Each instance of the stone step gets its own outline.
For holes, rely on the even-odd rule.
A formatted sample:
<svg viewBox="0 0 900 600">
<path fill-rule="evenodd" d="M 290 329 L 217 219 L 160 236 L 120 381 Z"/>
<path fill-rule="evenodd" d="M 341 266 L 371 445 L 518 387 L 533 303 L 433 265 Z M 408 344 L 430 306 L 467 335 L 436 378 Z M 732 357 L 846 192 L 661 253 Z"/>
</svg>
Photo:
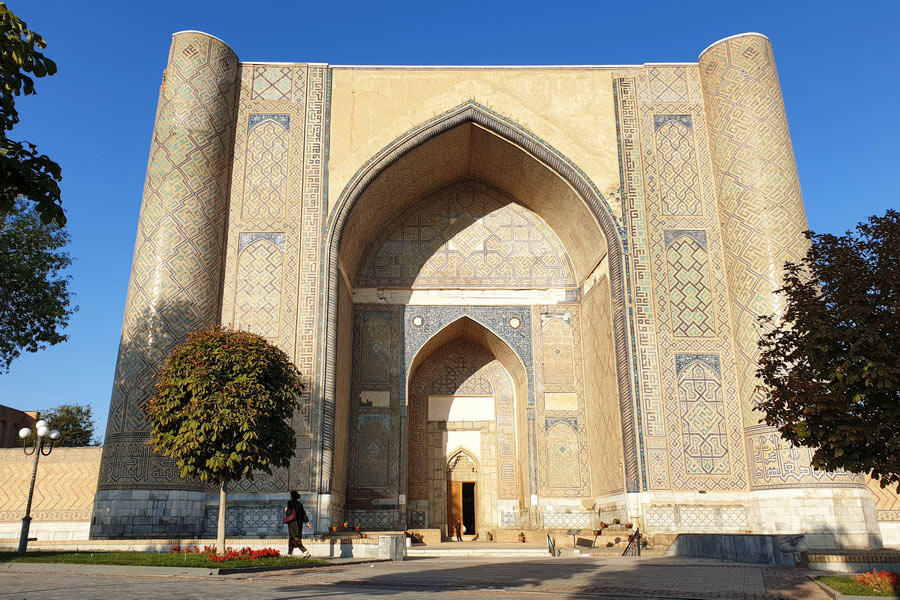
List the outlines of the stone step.
<svg viewBox="0 0 900 600">
<path fill-rule="evenodd" d="M 407 556 L 416 557 L 469 557 L 502 558 L 543 557 L 549 557 L 547 549 L 526 548 L 521 550 L 500 548 L 496 549 L 466 548 L 453 549 L 445 548 L 409 548 L 407 551 Z"/>
</svg>

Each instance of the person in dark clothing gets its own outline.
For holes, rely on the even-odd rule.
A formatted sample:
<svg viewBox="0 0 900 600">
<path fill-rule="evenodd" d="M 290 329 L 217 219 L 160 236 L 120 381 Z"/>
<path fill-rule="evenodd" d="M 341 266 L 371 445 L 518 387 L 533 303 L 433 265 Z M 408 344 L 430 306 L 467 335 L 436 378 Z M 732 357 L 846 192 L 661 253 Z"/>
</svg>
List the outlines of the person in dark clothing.
<svg viewBox="0 0 900 600">
<path fill-rule="evenodd" d="M 296 491 L 290 491 L 291 499 L 288 501 L 284 511 L 285 515 L 284 521 L 288 526 L 289 543 L 288 548 L 288 555 L 292 554 L 294 548 L 298 548 L 304 555 L 307 558 L 311 555 L 302 543 L 302 527 L 304 523 L 311 528 L 311 524 L 303 506 L 299 499 L 301 495 Z"/>
<path fill-rule="evenodd" d="M 458 519 L 455 526 L 455 530 L 456 540 L 461 542 L 462 540 L 463 542 L 462 535 L 462 525 L 461 520 Z"/>
</svg>

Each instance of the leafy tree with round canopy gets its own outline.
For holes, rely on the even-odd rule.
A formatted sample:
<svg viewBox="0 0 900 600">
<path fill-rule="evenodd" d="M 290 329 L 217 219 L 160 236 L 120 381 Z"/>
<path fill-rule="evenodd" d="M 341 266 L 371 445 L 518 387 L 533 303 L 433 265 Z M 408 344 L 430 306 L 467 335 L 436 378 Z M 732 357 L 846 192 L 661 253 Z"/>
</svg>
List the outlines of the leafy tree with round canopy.
<svg viewBox="0 0 900 600">
<path fill-rule="evenodd" d="M 95 425 L 91 405 L 62 404 L 49 410 L 40 412 L 40 418 L 47 420 L 53 428 L 59 431 L 61 435 L 54 443 L 56 446 L 69 447 L 98 446 L 100 442 L 95 435 Z"/>
<path fill-rule="evenodd" d="M 144 409 L 152 428 L 151 437 L 153 450 L 174 459 L 182 477 L 193 477 L 218 483 L 220 494 L 217 539 L 218 552 L 225 552 L 225 518 L 228 483 L 246 478 L 252 479 L 256 470 L 271 474 L 274 469 L 288 467 L 296 446 L 295 433 L 289 423 L 304 387 L 299 372 L 284 352 L 257 334 L 214 326 L 204 331 L 191 333 L 186 341 L 172 352 L 159 372 L 155 395 Z"/>
<path fill-rule="evenodd" d="M 794 445 L 814 448 L 813 466 L 820 469 L 868 473 L 883 486 L 897 482 L 900 492 L 900 212 L 889 210 L 883 217 L 873 216 L 842 236 L 806 232 L 811 244 L 806 256 L 798 261 L 786 264 L 783 288 L 776 291 L 786 300 L 784 314 L 760 318 L 768 330 L 760 339 L 759 388 L 764 397 L 758 408 L 765 413 L 765 423 L 776 426 L 783 437 Z"/>
</svg>

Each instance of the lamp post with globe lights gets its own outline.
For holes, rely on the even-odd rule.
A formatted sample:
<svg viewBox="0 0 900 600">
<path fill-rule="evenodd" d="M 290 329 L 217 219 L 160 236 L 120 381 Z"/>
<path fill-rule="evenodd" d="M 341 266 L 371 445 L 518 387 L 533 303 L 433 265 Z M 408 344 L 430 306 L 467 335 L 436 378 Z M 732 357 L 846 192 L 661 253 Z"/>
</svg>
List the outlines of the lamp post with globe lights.
<svg viewBox="0 0 900 600">
<path fill-rule="evenodd" d="M 60 437 L 60 432 L 56 430 L 50 430 L 46 420 L 38 420 L 34 427 L 34 431 L 27 427 L 21 429 L 18 433 L 23 442 L 23 451 L 26 456 L 34 455 L 34 463 L 27 500 L 25 515 L 22 520 L 22 524 L 18 549 L 18 553 L 25 553 L 27 549 L 28 537 L 31 518 L 30 513 L 39 459 L 41 455 L 47 456 L 51 453 L 54 441 Z M 29 441 L 33 436 L 33 441 Z"/>
</svg>

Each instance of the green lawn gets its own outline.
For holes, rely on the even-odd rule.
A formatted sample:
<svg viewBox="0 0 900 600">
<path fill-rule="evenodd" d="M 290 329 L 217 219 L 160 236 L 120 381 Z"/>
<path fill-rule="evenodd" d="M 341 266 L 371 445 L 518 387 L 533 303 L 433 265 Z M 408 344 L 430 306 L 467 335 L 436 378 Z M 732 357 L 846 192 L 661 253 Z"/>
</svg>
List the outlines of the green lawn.
<svg viewBox="0 0 900 600">
<path fill-rule="evenodd" d="M 824 583 L 833 589 L 845 595 L 852 595 L 880 597 L 893 597 L 899 595 L 893 592 L 881 593 L 876 592 L 871 588 L 858 583 L 852 576 L 821 576 L 816 578 L 820 582 Z"/>
<path fill-rule="evenodd" d="M 208 560 L 205 555 L 118 551 L 100 552 L 60 552 L 34 551 L 23 556 L 15 552 L 0 552 L 0 562 L 29 562 L 83 564 L 144 566 L 185 567 L 216 568 L 249 567 L 326 564 L 327 561 L 284 556 L 273 558 L 263 558 L 252 560 L 237 560 L 217 563 Z"/>
</svg>

